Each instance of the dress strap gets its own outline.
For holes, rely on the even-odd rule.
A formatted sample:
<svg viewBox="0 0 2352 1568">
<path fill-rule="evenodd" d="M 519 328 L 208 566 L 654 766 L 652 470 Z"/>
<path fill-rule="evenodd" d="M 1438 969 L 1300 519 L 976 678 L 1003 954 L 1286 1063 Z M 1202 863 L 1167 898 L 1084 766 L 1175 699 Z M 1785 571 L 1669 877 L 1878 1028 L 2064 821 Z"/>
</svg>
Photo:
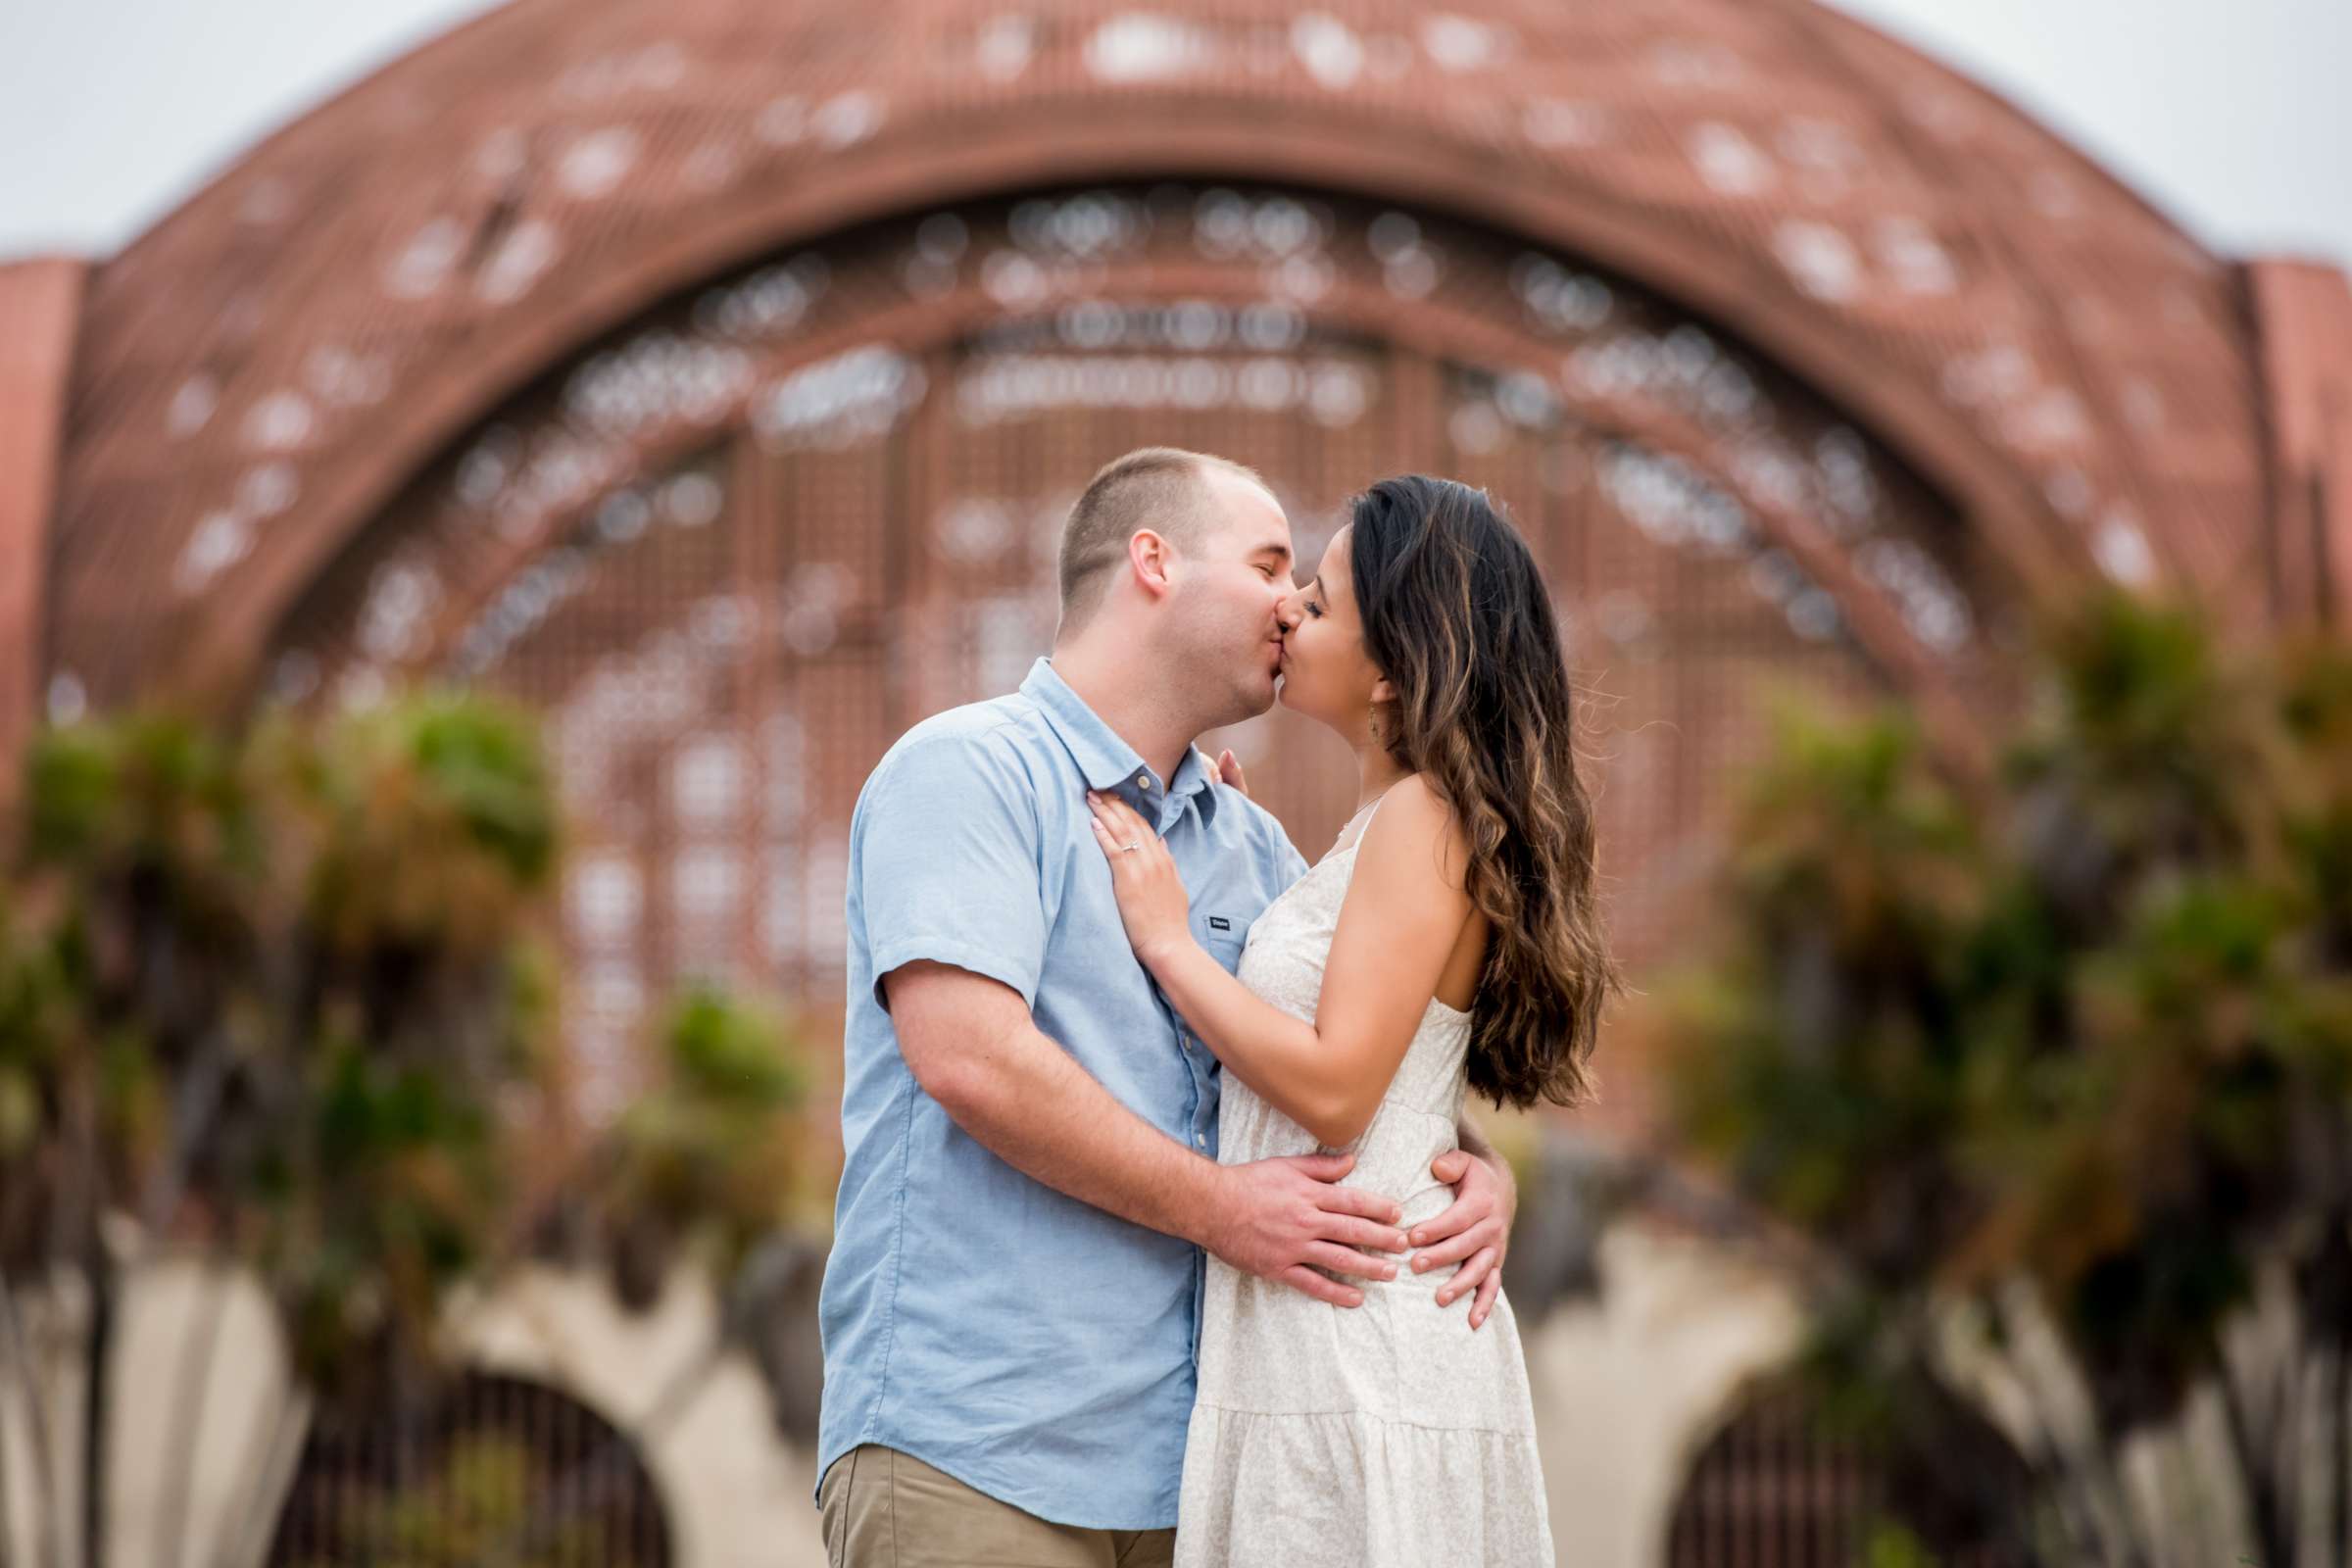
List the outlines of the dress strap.
<svg viewBox="0 0 2352 1568">
<path fill-rule="evenodd" d="M 1364 818 L 1362 825 L 1348 847 L 1352 850 L 1360 845 L 1387 795 L 1396 787 L 1394 783 L 1382 791 L 1363 814 Z"/>
</svg>

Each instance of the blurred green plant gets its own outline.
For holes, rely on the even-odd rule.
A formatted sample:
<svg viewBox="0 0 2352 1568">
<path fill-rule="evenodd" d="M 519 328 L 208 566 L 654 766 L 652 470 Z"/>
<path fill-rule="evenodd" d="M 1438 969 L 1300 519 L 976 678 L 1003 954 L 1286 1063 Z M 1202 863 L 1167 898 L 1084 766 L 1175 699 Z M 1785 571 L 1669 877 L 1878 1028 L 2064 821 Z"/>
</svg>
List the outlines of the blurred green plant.
<svg viewBox="0 0 2352 1568">
<path fill-rule="evenodd" d="M 2013 1358 L 2014 1386 L 2035 1403 L 2040 1436 L 2026 1454 L 2076 1557 L 2136 1567 L 2157 1560 L 2149 1529 L 2119 1482 L 2125 1446 L 2179 1424 L 2191 1395 L 2211 1390 L 2225 1414 L 2232 1481 L 2262 1561 L 2278 1565 L 2352 1557 L 2344 1423 L 2352 1320 L 2352 649 L 2321 642 L 2223 654 L 2188 612 L 2116 597 L 2093 601 L 2044 631 L 2032 711 L 1988 789 L 1938 777 L 1903 717 L 1780 713 L 1775 760 L 1757 776 L 1734 826 L 1720 950 L 1675 987 L 1665 1074 L 1672 1123 L 1744 1195 L 1812 1243 L 1822 1329 L 1812 1362 L 1822 1376 L 1880 1380 L 1945 1356 L 1954 1321 L 1981 1323 L 1980 1363 Z M 2225 1347 L 2260 1311 L 2287 1319 L 2280 1357 L 2256 1369 Z"/>
<path fill-rule="evenodd" d="M 407 1410 L 443 1389 L 446 1311 L 460 1284 L 484 1282 L 546 1239 L 548 1215 L 568 1205 L 628 1301 L 643 1305 L 690 1242 L 730 1281 L 760 1236 L 806 1219 L 818 1141 L 796 1116 L 807 1082 L 798 1043 L 775 1012 L 704 989 L 680 1001 L 657 1039 L 658 1087 L 583 1149 L 564 1116 L 556 1028 L 561 975 L 544 925 L 563 837 L 534 721 L 524 710 L 478 696 L 423 692 L 319 722 L 274 712 L 232 737 L 173 715 L 131 714 L 36 736 L 0 858 L 0 1324 L 8 1366 L 34 1364 L 15 1300 L 72 1280 L 87 1304 L 78 1330 L 91 1407 L 107 1409 L 120 1304 L 129 1272 L 168 1254 L 231 1264 L 259 1277 L 275 1302 L 300 1397 L 285 1421 Z M 37 1509 L 38 1560 L 103 1560 L 108 1433 L 100 1422 L 79 1434 L 80 1517 L 71 1529 Z M 186 1477 L 159 1508 L 156 1539 L 177 1551 Z M 68 1464 L 33 1401 L 37 1473 Z M 205 1379 L 164 1416 L 192 1433 Z"/>
<path fill-rule="evenodd" d="M 1873 1520 L 1866 1530 L 1861 1556 L 1864 1568 L 1937 1568 L 1938 1559 L 1922 1542 L 1917 1534 L 1901 1523 L 1881 1518 Z"/>
<path fill-rule="evenodd" d="M 796 1219 L 796 1200 L 805 1200 L 813 1185 L 807 1155 L 812 1140 L 800 1134 L 797 1118 L 808 1090 L 808 1073 L 788 1048 L 789 1037 L 781 1018 L 698 988 L 679 1000 L 660 1033 L 665 1071 L 656 1088 L 624 1110 L 610 1139 L 611 1159 L 602 1179 L 583 1193 L 623 1301 L 649 1305 L 682 1250 L 700 1246 L 719 1278 L 734 1279 L 756 1244 Z"/>
</svg>

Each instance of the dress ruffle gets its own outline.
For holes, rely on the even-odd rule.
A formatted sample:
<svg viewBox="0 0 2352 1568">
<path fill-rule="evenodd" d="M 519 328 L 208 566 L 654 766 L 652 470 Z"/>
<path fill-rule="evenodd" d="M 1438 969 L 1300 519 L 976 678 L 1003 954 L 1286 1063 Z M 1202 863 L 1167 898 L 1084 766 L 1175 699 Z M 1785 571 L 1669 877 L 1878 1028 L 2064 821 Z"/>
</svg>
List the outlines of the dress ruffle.
<svg viewBox="0 0 2352 1568">
<path fill-rule="evenodd" d="M 1549 1568 L 1555 1562 L 1535 1441 L 1525 1433 L 1417 1426 L 1359 1411 L 1308 1414 L 1232 1410 L 1197 1403 L 1190 1422 L 1175 1558 L 1178 1568 L 1417 1568 L 1455 1563 L 1499 1568 Z"/>
</svg>

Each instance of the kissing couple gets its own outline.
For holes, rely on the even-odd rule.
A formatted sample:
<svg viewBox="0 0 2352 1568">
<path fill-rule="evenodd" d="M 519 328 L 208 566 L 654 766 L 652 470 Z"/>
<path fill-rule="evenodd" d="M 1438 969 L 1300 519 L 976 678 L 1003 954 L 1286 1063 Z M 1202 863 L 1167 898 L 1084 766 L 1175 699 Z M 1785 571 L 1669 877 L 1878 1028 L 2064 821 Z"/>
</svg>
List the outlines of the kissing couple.
<svg viewBox="0 0 2352 1568">
<path fill-rule="evenodd" d="M 1073 505 L 1059 549 L 1059 628 L 1017 691 L 930 716 L 894 743 L 862 787 L 849 840 L 843 1175 L 819 1311 L 825 1356 L 817 1498 L 832 1565 L 1539 1565 L 1554 1561 L 1522 1348 L 1499 1273 L 1517 1199 L 1512 1174 L 1463 1111 L 1468 1090 L 1499 1106 L 1587 1102 L 1598 1011 L 1618 980 L 1595 911 L 1592 810 L 1576 766 L 1572 690 L 1552 604 L 1527 542 L 1481 490 L 1414 474 L 1365 489 L 1303 583 L 1281 504 L 1251 469 L 1209 455 L 1152 447 L 1109 463 Z M 1227 753 L 1212 764 L 1194 739 L 1280 703 L 1335 730 L 1357 759 L 1356 812 L 1310 867 Z"/>
</svg>

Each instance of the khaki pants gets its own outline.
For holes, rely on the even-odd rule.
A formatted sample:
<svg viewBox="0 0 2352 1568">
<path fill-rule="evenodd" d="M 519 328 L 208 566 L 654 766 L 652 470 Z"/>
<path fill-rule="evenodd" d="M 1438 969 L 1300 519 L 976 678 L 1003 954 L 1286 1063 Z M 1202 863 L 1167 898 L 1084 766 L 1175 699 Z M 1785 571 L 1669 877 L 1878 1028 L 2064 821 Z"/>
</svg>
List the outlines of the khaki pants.
<svg viewBox="0 0 2352 1568">
<path fill-rule="evenodd" d="M 1173 1560 L 1174 1529 L 1120 1531 L 1084 1529 L 1051 1523 L 988 1495 L 911 1456 L 875 1445 L 863 1445 L 839 1456 L 822 1477 L 818 1496 L 829 1568 L 1166 1568 Z"/>
</svg>

